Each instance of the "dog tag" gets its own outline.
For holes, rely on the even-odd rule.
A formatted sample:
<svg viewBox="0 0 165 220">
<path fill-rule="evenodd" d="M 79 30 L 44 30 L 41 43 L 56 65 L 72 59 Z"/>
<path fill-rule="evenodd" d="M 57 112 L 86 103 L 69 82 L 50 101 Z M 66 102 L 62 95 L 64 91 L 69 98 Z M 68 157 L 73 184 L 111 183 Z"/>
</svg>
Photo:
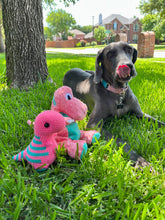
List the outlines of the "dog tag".
<svg viewBox="0 0 165 220">
<path fill-rule="evenodd" d="M 118 105 L 117 104 L 117 109 L 122 109 L 124 105 L 122 104 Z"/>
<path fill-rule="evenodd" d="M 123 104 L 123 97 L 120 97 L 119 100 L 119 104 L 117 105 L 117 109 L 122 109 L 124 105 Z"/>
</svg>

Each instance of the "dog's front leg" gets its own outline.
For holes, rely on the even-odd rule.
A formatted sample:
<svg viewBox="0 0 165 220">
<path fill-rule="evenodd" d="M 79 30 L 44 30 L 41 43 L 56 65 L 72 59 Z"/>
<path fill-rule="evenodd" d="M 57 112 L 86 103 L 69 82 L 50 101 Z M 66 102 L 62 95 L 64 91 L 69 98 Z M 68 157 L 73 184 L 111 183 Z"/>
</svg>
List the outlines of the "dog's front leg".
<svg viewBox="0 0 165 220">
<path fill-rule="evenodd" d="M 144 158 L 139 155 L 133 150 L 131 150 L 131 147 L 124 141 L 119 138 L 115 138 L 115 136 L 114 136 L 109 132 L 103 128 L 102 129 L 101 134 L 106 138 L 104 139 L 109 140 L 113 138 L 114 139 L 116 139 L 116 143 L 118 146 L 123 145 L 124 145 L 124 152 L 128 154 L 130 160 L 133 161 L 134 164 L 133 164 L 135 168 L 145 167 L 150 165 L 151 164 L 144 159 Z"/>
<path fill-rule="evenodd" d="M 102 112 L 99 108 L 99 107 L 94 106 L 93 110 L 90 116 L 87 126 L 87 128 L 94 128 L 97 124 L 98 126 L 99 121 L 100 123 L 103 118 L 104 118 Z"/>
<path fill-rule="evenodd" d="M 148 120 L 149 121 L 153 121 L 154 123 L 157 122 L 159 127 L 164 126 L 165 126 L 165 123 L 160 121 L 149 115 L 145 113 L 143 113 L 145 119 L 146 117 Z"/>
<path fill-rule="evenodd" d="M 149 115 L 145 113 L 141 112 L 136 112 L 135 114 L 138 119 L 142 119 L 143 117 L 147 119 L 149 121 L 153 121 L 154 123 L 157 122 L 158 124 L 159 129 L 161 126 L 165 126 L 165 123 L 160 121 Z"/>
<path fill-rule="evenodd" d="M 135 115 L 138 119 L 146 118 L 148 121 L 153 121 L 154 123 L 156 122 L 158 123 L 158 127 L 165 126 L 165 123 L 160 121 L 149 115 L 145 113 L 143 113 L 138 102 L 137 98 L 135 96 L 134 98 L 134 102 L 131 104 L 132 106 L 130 110 L 131 113 Z"/>
<path fill-rule="evenodd" d="M 133 161 L 134 164 L 133 164 L 136 168 L 145 167 L 150 165 L 144 158 L 139 155 L 133 150 L 131 150 L 131 147 L 124 141 L 119 138 L 117 138 L 116 141 L 117 146 L 124 145 L 124 152 L 128 154 L 130 160 Z M 101 118 L 99 114 L 95 114 L 97 113 L 94 108 L 93 112 L 92 112 L 89 120 L 87 126 L 89 128 L 95 127 L 97 125 L 100 126 L 104 124 L 101 123 L 98 125 L 99 121 L 100 121 L 101 121 L 102 117 Z M 104 139 L 109 140 L 113 138 L 115 139 L 115 136 L 114 136 L 108 131 L 103 128 L 101 130 L 101 134 L 106 138 Z"/>
</svg>

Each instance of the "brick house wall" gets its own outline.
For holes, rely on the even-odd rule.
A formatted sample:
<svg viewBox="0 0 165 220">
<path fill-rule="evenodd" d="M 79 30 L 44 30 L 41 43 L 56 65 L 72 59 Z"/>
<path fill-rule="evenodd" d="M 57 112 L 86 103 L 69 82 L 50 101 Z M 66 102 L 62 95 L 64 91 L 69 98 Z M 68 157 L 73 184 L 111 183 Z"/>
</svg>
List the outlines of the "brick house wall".
<svg viewBox="0 0 165 220">
<path fill-rule="evenodd" d="M 85 35 L 86 34 L 76 34 L 74 37 L 74 39 L 84 39 Z"/>
<path fill-rule="evenodd" d="M 50 47 L 61 48 L 72 48 L 76 46 L 76 44 L 80 41 L 77 39 L 71 39 L 73 40 L 58 41 L 46 41 L 45 46 L 46 48 Z"/>
<path fill-rule="evenodd" d="M 121 28 L 123 26 L 119 20 L 118 19 L 114 19 L 111 23 L 107 24 L 105 24 L 105 29 L 109 30 L 113 30 L 115 34 L 117 34 L 121 32 L 120 30 L 120 26 Z M 117 26 L 117 30 L 115 30 L 114 31 L 113 26 L 116 21 Z"/>
<path fill-rule="evenodd" d="M 140 34 L 142 29 L 141 26 L 140 20 L 138 18 L 134 20 L 131 24 L 126 24 L 124 25 L 116 18 L 109 23 L 104 25 L 106 30 L 113 30 L 115 34 L 124 33 L 128 34 L 127 35 L 127 42 L 132 43 L 136 43 L 138 42 L 139 34 Z M 114 30 L 114 25 L 115 21 L 117 25 L 117 30 Z M 98 28 L 98 24 L 97 26 L 94 27 L 97 28 Z"/>
<path fill-rule="evenodd" d="M 142 27 L 141 29 L 141 24 L 139 20 L 140 19 L 136 19 L 134 22 L 129 25 L 126 26 L 129 28 L 128 35 L 129 39 L 128 37 L 128 41 L 130 41 L 130 43 L 137 43 L 139 36 L 140 32 L 141 34 Z M 136 29 L 135 27 L 137 23 L 139 25 L 139 29 Z M 137 40 L 135 36 L 135 34 L 137 36 Z"/>
</svg>

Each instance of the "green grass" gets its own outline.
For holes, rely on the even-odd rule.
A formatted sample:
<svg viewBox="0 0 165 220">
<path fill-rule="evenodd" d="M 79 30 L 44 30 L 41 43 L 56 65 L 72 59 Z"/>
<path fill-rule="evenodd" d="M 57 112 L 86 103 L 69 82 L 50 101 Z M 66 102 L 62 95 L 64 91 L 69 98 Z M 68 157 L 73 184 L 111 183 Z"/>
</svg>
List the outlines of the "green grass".
<svg viewBox="0 0 165 220">
<path fill-rule="evenodd" d="M 107 129 L 129 143 L 132 147 L 136 151 L 149 161 L 155 170 L 154 174 L 150 172 L 148 167 L 142 171 L 134 169 L 127 157 L 123 152 L 123 145 L 119 149 L 113 139 L 107 142 L 102 138 L 97 143 L 90 147 L 86 157 L 80 162 L 73 160 L 68 157 L 60 155 L 52 166 L 46 172 L 40 173 L 36 172 L 29 164 L 17 162 L 11 159 L 12 156 L 26 147 L 33 137 L 33 131 L 26 123 L 27 119 L 34 119 L 36 115 L 42 111 L 50 108 L 52 97 L 55 89 L 62 86 L 62 78 L 66 71 L 75 67 L 94 70 L 95 61 L 95 57 L 87 57 L 79 55 L 61 54 L 47 54 L 47 61 L 49 72 L 56 85 L 47 82 L 43 84 L 40 83 L 27 92 L 14 89 L 5 89 L 1 90 L 0 99 L 0 208 L 0 219 L 44 219 L 79 219 L 83 220 L 90 219 L 127 219 L 131 220 L 142 219 L 158 219 L 163 220 L 165 215 L 165 177 L 164 173 L 165 161 L 165 128 L 158 128 L 157 124 L 149 123 L 145 120 L 139 121 L 134 117 L 127 116 L 117 119 L 113 119 L 106 123 Z M 137 77 L 130 82 L 130 86 L 139 100 L 142 110 L 162 121 L 165 121 L 165 63 L 165 59 L 154 59 L 138 59 L 136 63 Z M 0 54 L 0 78 L 3 85 L 5 81 L 4 75 L 5 71 L 5 59 L 3 54 Z M 87 118 L 79 124 L 81 129 L 85 129 Z"/>
<path fill-rule="evenodd" d="M 155 50 L 165 50 L 165 41 L 164 43 L 158 44 L 155 45 Z"/>
</svg>

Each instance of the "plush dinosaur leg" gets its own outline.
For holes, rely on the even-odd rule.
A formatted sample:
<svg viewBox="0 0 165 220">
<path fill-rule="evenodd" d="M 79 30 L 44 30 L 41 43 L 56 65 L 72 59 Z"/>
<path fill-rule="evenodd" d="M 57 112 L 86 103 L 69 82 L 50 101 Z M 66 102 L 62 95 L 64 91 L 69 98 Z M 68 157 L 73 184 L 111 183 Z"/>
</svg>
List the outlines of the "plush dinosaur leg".
<svg viewBox="0 0 165 220">
<path fill-rule="evenodd" d="M 60 142 L 60 146 L 62 147 L 63 145 L 64 147 L 67 151 L 68 154 L 71 158 L 82 159 L 85 155 L 88 149 L 87 143 L 83 140 L 72 140 L 68 138 L 67 140 L 62 139 L 64 140 Z"/>
<path fill-rule="evenodd" d="M 86 144 L 91 144 L 96 142 L 96 138 L 98 140 L 100 137 L 101 136 L 100 133 L 94 130 L 85 131 L 81 130 L 81 134 L 80 139 L 83 140 L 84 140 L 88 143 Z"/>
</svg>

